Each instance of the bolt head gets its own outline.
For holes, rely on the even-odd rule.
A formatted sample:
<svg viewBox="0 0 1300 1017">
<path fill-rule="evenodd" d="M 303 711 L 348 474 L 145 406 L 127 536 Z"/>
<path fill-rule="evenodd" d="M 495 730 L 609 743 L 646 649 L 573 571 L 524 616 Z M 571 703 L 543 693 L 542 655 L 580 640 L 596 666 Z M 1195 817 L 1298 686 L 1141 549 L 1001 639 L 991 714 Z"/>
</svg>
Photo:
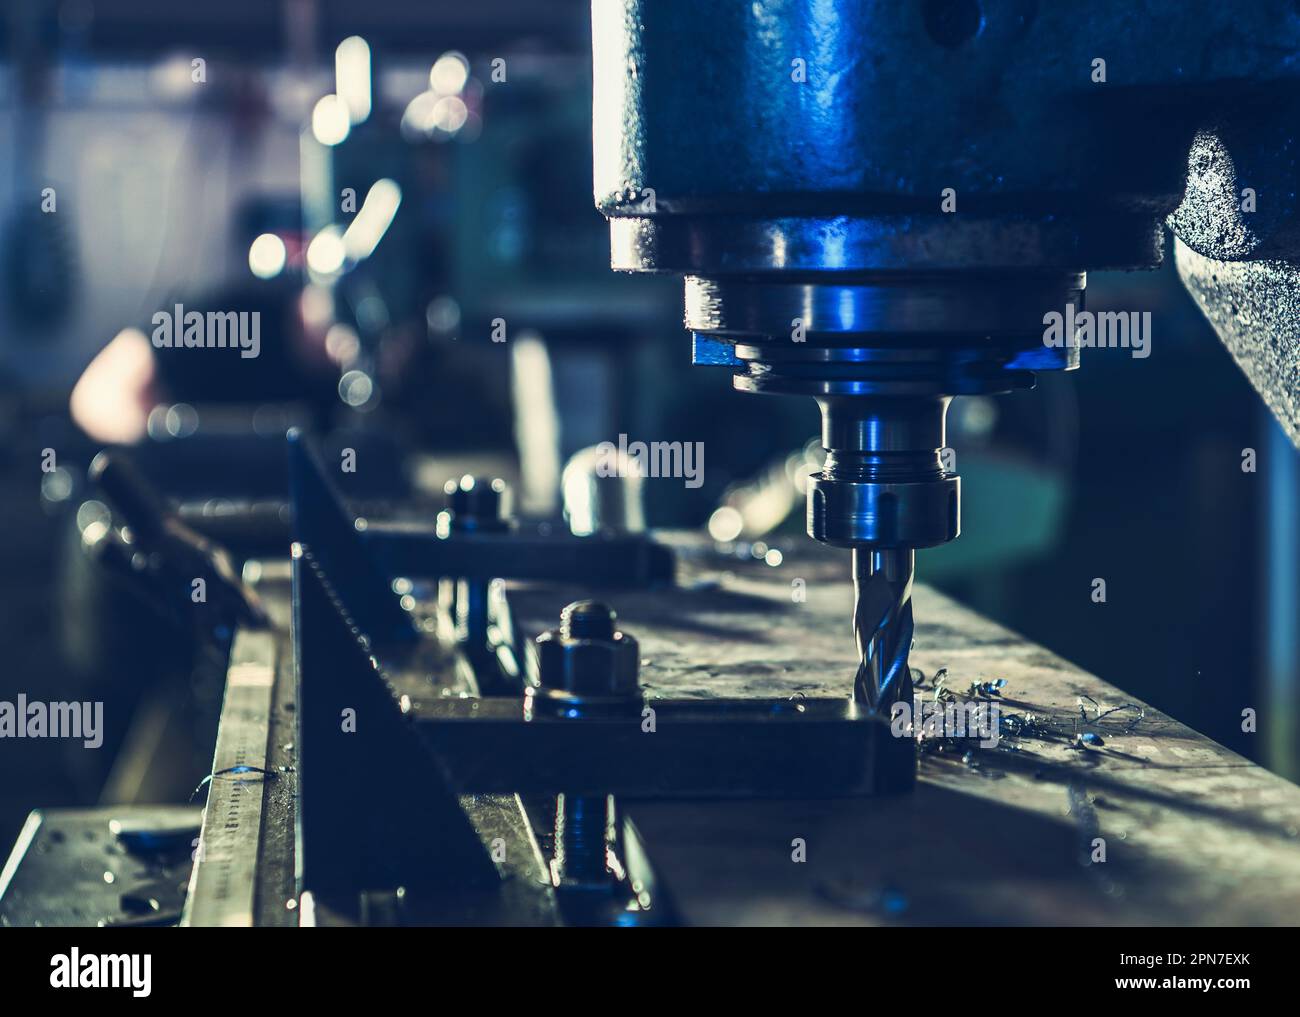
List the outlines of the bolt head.
<svg viewBox="0 0 1300 1017">
<path fill-rule="evenodd" d="M 509 488 L 502 479 L 478 477 L 467 474 L 456 480 L 448 480 L 444 487 L 453 528 L 460 529 L 503 529 L 509 516 Z"/>
</svg>

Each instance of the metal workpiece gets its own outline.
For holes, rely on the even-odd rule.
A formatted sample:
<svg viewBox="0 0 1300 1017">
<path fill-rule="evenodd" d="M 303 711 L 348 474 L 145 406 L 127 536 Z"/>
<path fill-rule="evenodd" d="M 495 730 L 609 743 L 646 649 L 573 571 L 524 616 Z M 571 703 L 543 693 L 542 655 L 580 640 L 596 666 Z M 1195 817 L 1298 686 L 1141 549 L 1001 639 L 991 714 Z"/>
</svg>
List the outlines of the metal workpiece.
<svg viewBox="0 0 1300 1017">
<path fill-rule="evenodd" d="M 866 797 L 904 792 L 913 786 L 916 762 L 914 741 L 892 735 L 889 720 L 847 699 L 848 679 L 842 692 L 819 697 L 766 696 L 749 699 L 652 699 L 655 731 L 648 732 L 641 714 L 558 716 L 552 712 L 532 712 L 507 696 L 468 700 L 455 697 L 411 698 L 411 716 L 459 794 L 614 794 L 622 799 L 726 799 Z"/>
<path fill-rule="evenodd" d="M 888 794 L 911 788 L 915 773 L 914 742 L 894 736 L 886 719 L 842 697 L 645 698 L 635 680 L 639 649 L 630 635 L 618 631 L 613 610 L 595 601 L 570 602 L 559 629 L 543 630 L 535 645 L 553 647 L 538 658 L 540 687 L 528 689 L 521 700 L 503 696 L 472 700 L 411 689 L 405 709 L 458 794 L 523 793 L 626 799 L 671 798 L 831 797 Z M 688 613 L 699 606 L 699 597 L 678 589 L 672 601 Z M 604 641 L 611 652 L 564 661 L 563 657 Z"/>
</svg>

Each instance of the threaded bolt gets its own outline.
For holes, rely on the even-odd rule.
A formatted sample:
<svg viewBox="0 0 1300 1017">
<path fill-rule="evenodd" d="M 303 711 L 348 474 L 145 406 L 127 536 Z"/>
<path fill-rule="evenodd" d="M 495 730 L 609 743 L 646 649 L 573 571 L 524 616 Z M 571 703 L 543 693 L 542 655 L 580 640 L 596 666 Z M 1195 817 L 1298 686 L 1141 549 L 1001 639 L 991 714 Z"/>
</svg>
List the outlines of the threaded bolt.
<svg viewBox="0 0 1300 1017">
<path fill-rule="evenodd" d="M 570 885 L 600 886 L 608 883 L 610 878 L 607 861 L 607 832 L 612 796 L 558 794 L 556 801 L 554 859 L 555 876 L 561 884 Z"/>
<path fill-rule="evenodd" d="M 590 600 L 572 602 L 561 611 L 560 630 L 563 639 L 612 639 L 615 631 L 617 618 L 616 612 L 609 606 L 601 602 Z"/>
</svg>

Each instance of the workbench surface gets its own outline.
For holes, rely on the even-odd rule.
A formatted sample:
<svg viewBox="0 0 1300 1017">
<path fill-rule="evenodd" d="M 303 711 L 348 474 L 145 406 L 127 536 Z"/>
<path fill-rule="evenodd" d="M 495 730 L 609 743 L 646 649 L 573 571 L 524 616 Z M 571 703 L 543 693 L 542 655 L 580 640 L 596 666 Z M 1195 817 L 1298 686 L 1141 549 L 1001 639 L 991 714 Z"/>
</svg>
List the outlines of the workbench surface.
<svg viewBox="0 0 1300 1017">
<path fill-rule="evenodd" d="M 918 784 L 912 792 L 872 799 L 658 802 L 625 804 L 682 920 L 696 924 L 1295 924 L 1300 915 L 1300 789 L 925 586 L 915 589 L 916 640 L 912 660 L 921 695 L 934 698 L 936 672 L 947 669 L 943 687 L 964 698 L 972 684 L 1000 681 L 1001 742 L 995 749 L 931 741 L 921 754 Z M 680 547 L 679 589 L 610 592 L 606 597 L 642 648 L 641 681 L 652 705 L 655 698 L 849 696 L 856 662 L 851 631 L 852 590 L 843 556 L 789 556 L 778 566 L 705 552 L 690 544 Z M 261 925 L 297 925 L 293 896 L 297 723 L 286 572 L 269 568 L 260 590 L 276 622 L 276 662 L 262 808 L 252 921 Z M 512 622 L 524 640 L 555 624 L 562 606 L 590 590 L 511 586 Z M 542 884 L 541 868 L 515 876 Z M 423 672 L 404 681 L 446 680 Z"/>
<path fill-rule="evenodd" d="M 1300 913 L 1300 789 L 1047 651 L 922 585 L 915 589 L 916 639 L 911 664 L 928 678 L 919 692 L 932 696 L 935 671 L 947 668 L 946 688 L 963 695 L 971 683 L 1002 680 L 1003 740 L 996 749 L 923 753 L 915 792 L 875 800 L 633 804 L 628 808 L 686 920 L 695 923 L 1297 924 Z M 856 661 L 851 633 L 852 592 L 845 559 L 728 566 L 687 558 L 682 592 L 610 594 L 622 626 L 641 640 L 643 684 L 651 696 L 849 695 Z M 556 618 L 563 597 L 535 592 L 518 600 L 528 631 Z M 1039 734 L 1011 739 L 1006 731 L 1030 714 Z M 806 862 L 791 861 L 796 837 L 806 842 Z M 1078 735 L 1091 733 L 1101 745 L 1078 745 Z"/>
</svg>

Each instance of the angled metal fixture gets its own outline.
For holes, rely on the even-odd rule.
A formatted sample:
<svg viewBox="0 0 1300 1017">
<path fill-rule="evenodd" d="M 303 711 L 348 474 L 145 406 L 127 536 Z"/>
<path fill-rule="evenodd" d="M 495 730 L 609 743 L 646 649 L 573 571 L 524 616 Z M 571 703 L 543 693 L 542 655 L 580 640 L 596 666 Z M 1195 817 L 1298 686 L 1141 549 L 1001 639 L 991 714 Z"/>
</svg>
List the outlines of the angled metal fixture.
<svg viewBox="0 0 1300 1017">
<path fill-rule="evenodd" d="M 298 889 L 327 897 L 400 887 L 448 892 L 493 886 L 499 879 L 495 865 L 434 762 L 410 731 L 412 726 L 382 676 L 363 636 L 311 548 L 302 544 L 293 545 L 293 639 L 297 680 L 297 736 L 299 760 L 296 859 Z"/>
</svg>

